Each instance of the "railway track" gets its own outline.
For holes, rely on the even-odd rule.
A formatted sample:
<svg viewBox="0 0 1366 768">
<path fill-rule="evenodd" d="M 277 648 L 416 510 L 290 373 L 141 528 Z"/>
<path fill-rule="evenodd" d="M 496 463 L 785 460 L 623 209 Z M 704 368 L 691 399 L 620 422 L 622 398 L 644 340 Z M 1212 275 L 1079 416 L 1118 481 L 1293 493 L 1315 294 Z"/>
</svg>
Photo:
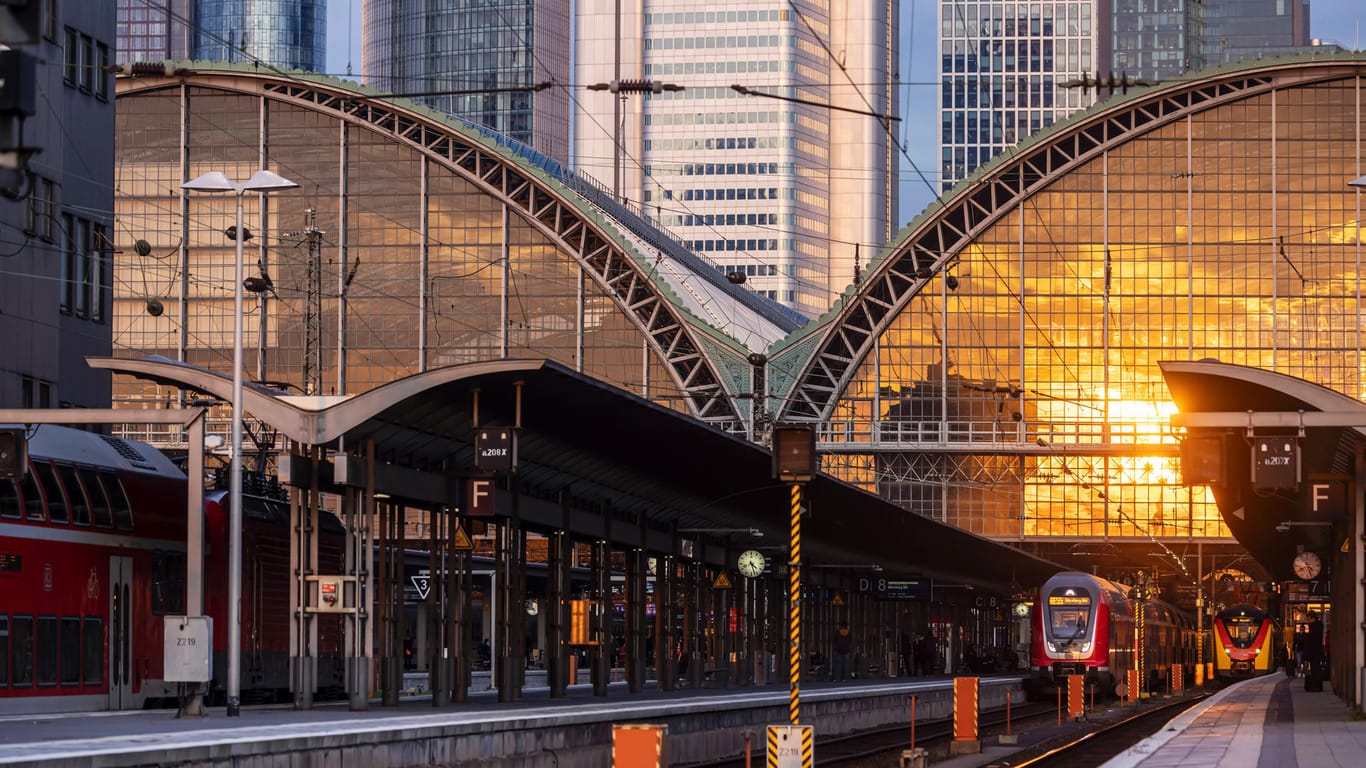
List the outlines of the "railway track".
<svg viewBox="0 0 1366 768">
<path fill-rule="evenodd" d="M 1097 729 L 1052 740 L 987 765 L 986 768 L 1094 768 L 1159 730 L 1176 715 L 1203 700 L 1209 694 L 1201 693 L 1194 696 L 1182 698 L 1131 714 L 1119 720 L 1105 724 Z"/>
</svg>

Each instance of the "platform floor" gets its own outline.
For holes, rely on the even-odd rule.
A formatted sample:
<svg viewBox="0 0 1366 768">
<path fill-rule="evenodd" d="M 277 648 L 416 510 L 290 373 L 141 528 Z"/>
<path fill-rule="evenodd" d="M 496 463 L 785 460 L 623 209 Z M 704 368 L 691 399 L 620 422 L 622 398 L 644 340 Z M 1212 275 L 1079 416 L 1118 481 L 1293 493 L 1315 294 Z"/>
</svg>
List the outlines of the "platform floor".
<svg viewBox="0 0 1366 768">
<path fill-rule="evenodd" d="M 1322 692 L 1305 692 L 1303 679 L 1291 679 L 1277 673 L 1234 684 L 1168 723 L 1162 730 L 1104 764 L 1103 768 L 1304 768 L 1356 767 L 1366 765 L 1366 720 L 1352 720 L 1348 706 L 1334 694 L 1326 682 Z"/>
<path fill-rule="evenodd" d="M 527 688 L 520 702 L 497 704 L 496 691 L 473 694 L 466 703 L 435 708 L 426 697 L 405 697 L 398 707 L 383 707 L 373 700 L 369 709 L 352 713 L 344 702 L 318 706 L 308 711 L 295 711 L 291 706 L 243 707 L 240 717 L 228 718 L 222 708 L 210 708 L 206 718 L 177 719 L 171 710 L 0 716 L 0 765 L 57 763 L 96 764 L 104 756 L 228 745 L 255 741 L 325 736 L 357 739 L 370 732 L 473 725 L 489 731 L 511 722 L 522 728 L 554 728 L 618 718 L 627 712 L 632 719 L 733 709 L 786 706 L 790 697 L 786 686 L 659 691 L 651 685 L 640 694 L 631 694 L 624 683 L 609 684 L 607 697 L 594 697 L 590 685 L 571 686 L 568 698 L 550 699 L 548 688 Z M 802 702 L 810 702 L 949 689 L 953 678 L 942 676 L 805 684 L 801 690 Z M 1018 682 L 1018 675 L 983 677 L 983 684 Z"/>
</svg>

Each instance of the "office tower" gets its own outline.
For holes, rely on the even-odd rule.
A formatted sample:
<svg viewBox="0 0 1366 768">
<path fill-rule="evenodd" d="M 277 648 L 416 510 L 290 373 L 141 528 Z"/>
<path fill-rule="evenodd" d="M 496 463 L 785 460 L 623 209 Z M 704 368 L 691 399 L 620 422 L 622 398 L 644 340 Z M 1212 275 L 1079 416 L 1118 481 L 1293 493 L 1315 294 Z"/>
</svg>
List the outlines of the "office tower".
<svg viewBox="0 0 1366 768">
<path fill-rule="evenodd" d="M 941 149 L 942 187 L 944 192 L 1006 148 L 1079 109 L 1126 89 L 1124 83 L 1159 82 L 1179 78 L 1191 71 L 1248 59 L 1298 52 L 1309 48 L 1309 9 L 1306 0 L 1087 0 L 1051 3 L 977 2 L 941 0 Z"/>
<path fill-rule="evenodd" d="M 320 72 L 325 68 L 326 0 L 117 0 L 117 59 L 119 63 L 188 59 L 206 59 L 220 61 L 257 61 L 284 68 Z"/>
<path fill-rule="evenodd" d="M 109 73 L 115 36 L 115 7 L 111 4 L 42 1 L 37 26 L 1 40 L 0 71 L 4 71 L 0 114 L 0 228 L 4 242 L 0 279 L 0 407 L 109 407 L 109 375 L 90 370 L 84 358 L 111 353 L 114 126 L 113 74 Z"/>
<path fill-rule="evenodd" d="M 1108 69 L 1108 0 L 1076 0 L 1052 3 L 979 2 L 962 0 L 940 0 L 940 134 L 942 190 L 947 191 L 997 154 L 1030 135 L 1095 102 L 1096 89 L 1062 88 L 1061 84 L 1080 79 L 1099 69 Z"/>
<path fill-rule="evenodd" d="M 193 0 L 116 0 L 116 63 L 193 59 L 194 22 L 197 3 Z"/>
<path fill-rule="evenodd" d="M 1310 9 L 1307 0 L 1208 0 L 1205 4 L 1203 31 L 1203 58 L 1206 66 L 1215 66 L 1242 60 L 1301 52 L 1314 45 L 1309 35 Z"/>
<path fill-rule="evenodd" d="M 416 94 L 414 100 L 517 140 L 563 162 L 568 160 L 569 110 L 569 0 L 514 0 L 490 4 L 482 0 L 365 0 L 362 7 L 362 79 L 365 84 L 389 93 Z M 538 91 L 517 90 L 551 82 L 555 85 Z"/>
<path fill-rule="evenodd" d="M 321 72 L 325 67 L 326 0 L 197 0 L 197 23 L 195 29 L 194 58 L 222 61 L 258 61 L 282 68 Z"/>
<path fill-rule="evenodd" d="M 873 115 L 896 115 L 898 3 L 661 2 L 642 0 L 583 0 L 576 19 L 574 166 L 673 233 L 678 239 L 728 273 L 744 274 L 749 287 L 809 315 L 820 314 L 854 278 L 856 259 L 865 264 L 888 239 L 894 218 L 897 153 L 885 121 Z M 635 92 L 609 89 L 613 80 L 659 82 L 661 92 Z M 733 84 L 778 98 L 740 93 Z"/>
</svg>

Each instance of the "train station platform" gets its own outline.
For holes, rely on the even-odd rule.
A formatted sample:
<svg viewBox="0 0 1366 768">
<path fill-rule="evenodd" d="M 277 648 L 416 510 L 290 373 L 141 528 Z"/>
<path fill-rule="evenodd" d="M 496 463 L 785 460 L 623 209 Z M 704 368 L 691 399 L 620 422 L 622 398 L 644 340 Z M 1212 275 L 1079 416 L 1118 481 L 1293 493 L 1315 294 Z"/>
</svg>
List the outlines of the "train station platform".
<svg viewBox="0 0 1366 768">
<path fill-rule="evenodd" d="M 1354 719 L 1348 705 L 1335 695 L 1326 681 L 1322 692 L 1305 692 L 1304 679 L 1292 679 L 1278 673 L 1234 684 L 1169 722 L 1162 730 L 1104 764 L 1103 768 L 1175 768 L 1189 766 L 1232 768 L 1254 768 L 1259 765 L 1280 768 L 1317 768 L 1321 766 L 1357 766 L 1366 764 L 1366 720 Z"/>
<path fill-rule="evenodd" d="M 564 768 L 599 768 L 611 764 L 612 724 L 628 723 L 665 725 L 665 750 L 671 765 L 742 756 L 747 730 L 758 745 L 764 726 L 787 723 L 789 692 L 785 686 L 662 692 L 652 687 L 633 695 L 624 683 L 609 685 L 607 697 L 593 697 L 591 684 L 570 686 L 568 698 L 550 699 L 548 687 L 526 688 L 522 701 L 499 705 L 494 692 L 475 694 L 465 703 L 435 709 L 424 697 L 406 697 L 399 706 L 350 711 L 343 702 L 298 712 L 288 707 L 243 707 L 240 717 L 226 718 L 223 708 L 211 708 L 206 719 L 176 719 L 170 710 L 0 717 L 0 766 L 92 766 L 231 765 L 237 767 L 319 764 L 413 766 L 477 764 L 484 767 L 554 765 Z M 917 718 L 943 718 L 951 714 L 953 678 L 943 676 L 806 684 L 801 690 L 802 723 L 813 725 L 819 735 L 833 735 L 876 726 L 909 722 L 911 695 L 917 697 Z M 984 711 L 1003 706 L 1008 691 L 1021 700 L 1020 676 L 1011 675 L 981 679 L 980 705 Z"/>
</svg>

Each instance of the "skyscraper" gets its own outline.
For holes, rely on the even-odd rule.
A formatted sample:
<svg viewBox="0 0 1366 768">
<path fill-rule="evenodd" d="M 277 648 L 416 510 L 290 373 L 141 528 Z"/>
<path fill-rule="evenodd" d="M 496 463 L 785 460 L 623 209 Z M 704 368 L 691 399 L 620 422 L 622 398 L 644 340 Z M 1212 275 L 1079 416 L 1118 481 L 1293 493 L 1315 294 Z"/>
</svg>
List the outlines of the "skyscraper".
<svg viewBox="0 0 1366 768">
<path fill-rule="evenodd" d="M 1193 70 L 1242 60 L 1302 51 L 1310 46 L 1307 0 L 1073 0 L 1051 3 L 979 2 L 975 0 L 940 0 L 941 108 L 941 154 L 942 190 L 946 191 L 1004 149 L 1124 86 L 1124 82 L 1171 80 Z"/>
<path fill-rule="evenodd" d="M 120 63 L 194 58 L 222 61 L 259 61 L 279 67 L 322 72 L 325 64 L 326 0 L 117 0 L 117 58 Z"/>
<path fill-rule="evenodd" d="M 116 0 L 116 58 L 119 63 L 193 58 L 194 21 L 197 3 L 193 0 Z"/>
<path fill-rule="evenodd" d="M 942 189 L 946 191 L 997 154 L 1030 135 L 1095 102 L 1096 90 L 1064 89 L 1058 86 L 1099 69 L 1107 69 L 1110 0 L 1075 0 L 1053 3 L 980 2 L 961 0 L 940 0 L 940 93 Z"/>
<path fill-rule="evenodd" d="M 897 156 L 884 115 L 896 115 L 898 2 L 855 3 L 799 2 L 794 3 L 615 0 L 581 0 L 576 21 L 575 86 L 605 90 L 576 91 L 573 163 L 726 272 L 743 274 L 751 288 L 809 315 L 820 314 L 854 277 L 856 258 L 865 264 L 888 239 L 894 218 Z M 611 92 L 611 81 L 654 81 L 661 92 Z M 759 95 L 742 93 L 735 84 Z"/>
<path fill-rule="evenodd" d="M 366 0 L 363 6 L 362 82 L 388 93 L 414 94 L 413 100 L 499 132 L 564 162 L 568 159 L 569 113 L 569 0 L 514 0 L 492 3 L 481 0 Z M 556 85 L 538 91 L 518 90 L 549 82 Z"/>
</svg>

